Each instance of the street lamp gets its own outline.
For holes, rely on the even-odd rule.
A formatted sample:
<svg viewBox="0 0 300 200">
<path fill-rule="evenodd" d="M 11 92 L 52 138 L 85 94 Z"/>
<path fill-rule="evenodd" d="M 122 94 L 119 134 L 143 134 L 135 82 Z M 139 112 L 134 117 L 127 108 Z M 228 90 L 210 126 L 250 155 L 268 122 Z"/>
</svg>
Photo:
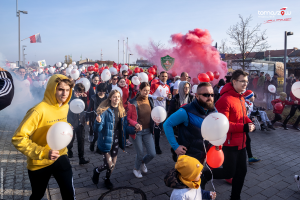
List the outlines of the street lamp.
<svg viewBox="0 0 300 200">
<path fill-rule="evenodd" d="M 19 56 L 18 63 L 18 67 L 20 67 L 20 59 L 21 61 L 20 54 L 20 13 L 27 14 L 29 13 L 26 11 L 24 11 L 18 10 L 18 0 L 16 0 L 16 14 L 18 18 L 18 58 Z"/>
<path fill-rule="evenodd" d="M 284 34 L 284 86 L 283 91 L 286 92 L 286 65 L 287 49 L 287 36 L 293 35 L 293 32 L 289 32 L 285 31 Z"/>
<path fill-rule="evenodd" d="M 130 68 L 130 55 L 134 55 L 132 54 L 128 54 L 128 65 Z"/>
<path fill-rule="evenodd" d="M 23 60 L 23 64 L 25 68 L 25 55 L 26 55 L 28 54 L 24 54 L 25 47 L 28 47 L 26 45 L 22 45 L 22 50 Z"/>
</svg>

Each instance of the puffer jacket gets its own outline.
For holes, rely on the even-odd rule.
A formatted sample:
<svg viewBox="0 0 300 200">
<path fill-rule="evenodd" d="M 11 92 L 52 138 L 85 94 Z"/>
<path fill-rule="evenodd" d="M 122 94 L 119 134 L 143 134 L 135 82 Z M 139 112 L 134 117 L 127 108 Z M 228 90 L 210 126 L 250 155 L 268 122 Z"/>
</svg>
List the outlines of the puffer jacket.
<svg viewBox="0 0 300 200">
<path fill-rule="evenodd" d="M 97 145 L 100 151 L 104 153 L 106 153 L 110 151 L 112 147 L 114 135 L 114 127 L 115 117 L 114 112 L 110 109 L 112 108 L 108 108 L 106 111 L 101 114 L 101 120 L 100 124 L 97 120 L 95 120 L 94 125 L 94 130 L 97 135 L 98 133 L 98 138 Z M 125 150 L 126 137 L 126 133 L 124 119 L 125 117 L 121 118 L 120 117 L 121 123 L 121 130 L 119 130 L 119 134 L 118 138 L 120 149 Z"/>
<path fill-rule="evenodd" d="M 227 83 L 221 91 L 221 95 L 220 99 L 216 102 L 215 106 L 218 111 L 223 114 L 228 118 L 229 122 L 229 130 L 227 134 L 227 138 L 223 146 L 235 147 L 237 145 L 239 150 L 246 147 L 246 136 L 244 127 L 248 127 L 244 125 L 252 122 L 247 115 L 245 104 L 245 100 L 242 94 L 237 93 L 233 87 L 232 83 Z"/>
<path fill-rule="evenodd" d="M 131 104 L 127 101 L 124 105 L 125 105 L 126 113 L 127 111 L 127 116 L 125 117 L 126 129 L 126 133 L 130 135 L 134 140 L 136 136 L 135 126 L 138 122 L 137 121 L 137 112 L 135 106 Z"/>
<path fill-rule="evenodd" d="M 293 105 L 294 103 L 295 102 L 286 101 L 288 100 L 283 101 L 280 99 L 274 99 L 276 100 L 272 100 L 271 103 L 273 106 L 273 113 L 279 114 L 283 114 L 282 113 L 285 107 L 285 105 Z M 278 104 L 276 103 L 281 103 L 283 105 L 282 108 L 283 109 L 279 109 L 281 110 L 275 108 L 275 104 Z"/>
</svg>

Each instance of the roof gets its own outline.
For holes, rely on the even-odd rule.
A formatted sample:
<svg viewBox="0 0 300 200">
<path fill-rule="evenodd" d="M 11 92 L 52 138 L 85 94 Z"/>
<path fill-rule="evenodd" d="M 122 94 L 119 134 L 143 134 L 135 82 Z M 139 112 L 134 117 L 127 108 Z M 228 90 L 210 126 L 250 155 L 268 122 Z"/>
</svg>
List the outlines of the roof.
<svg viewBox="0 0 300 200">
<path fill-rule="evenodd" d="M 289 57 L 300 57 L 300 50 L 296 50 L 290 54 Z"/>
<path fill-rule="evenodd" d="M 284 50 L 266 50 L 265 52 L 265 56 L 268 57 L 270 54 L 270 57 L 284 57 Z M 294 49 L 287 49 L 287 55 L 290 56 L 290 54 L 294 52 L 296 50 Z"/>
</svg>

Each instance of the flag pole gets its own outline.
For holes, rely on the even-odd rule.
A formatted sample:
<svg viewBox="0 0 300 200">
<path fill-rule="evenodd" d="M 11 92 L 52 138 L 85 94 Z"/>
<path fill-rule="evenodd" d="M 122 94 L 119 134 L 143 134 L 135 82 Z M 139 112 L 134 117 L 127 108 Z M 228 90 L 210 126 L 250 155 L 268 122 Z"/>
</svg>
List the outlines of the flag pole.
<svg viewBox="0 0 300 200">
<path fill-rule="evenodd" d="M 27 38 L 26 38 L 22 40 L 21 41 L 25 40 L 29 38 L 31 37 L 29 37 Z"/>
</svg>

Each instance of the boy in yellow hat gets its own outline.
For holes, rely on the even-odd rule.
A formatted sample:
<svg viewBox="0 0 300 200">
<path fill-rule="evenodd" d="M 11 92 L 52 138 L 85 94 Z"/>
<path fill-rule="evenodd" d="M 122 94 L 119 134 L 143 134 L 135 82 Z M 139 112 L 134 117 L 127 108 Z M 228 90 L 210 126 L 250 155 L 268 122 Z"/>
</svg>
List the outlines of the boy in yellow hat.
<svg viewBox="0 0 300 200">
<path fill-rule="evenodd" d="M 169 171 L 165 178 L 165 184 L 169 187 L 174 188 L 174 189 L 171 195 L 170 200 L 184 200 L 195 199 L 199 200 L 204 199 L 216 199 L 216 192 L 213 192 L 201 190 L 200 185 L 201 181 L 200 177 L 202 173 L 203 165 L 196 159 L 192 157 L 185 155 L 180 155 L 175 165 L 175 169 Z"/>
</svg>

